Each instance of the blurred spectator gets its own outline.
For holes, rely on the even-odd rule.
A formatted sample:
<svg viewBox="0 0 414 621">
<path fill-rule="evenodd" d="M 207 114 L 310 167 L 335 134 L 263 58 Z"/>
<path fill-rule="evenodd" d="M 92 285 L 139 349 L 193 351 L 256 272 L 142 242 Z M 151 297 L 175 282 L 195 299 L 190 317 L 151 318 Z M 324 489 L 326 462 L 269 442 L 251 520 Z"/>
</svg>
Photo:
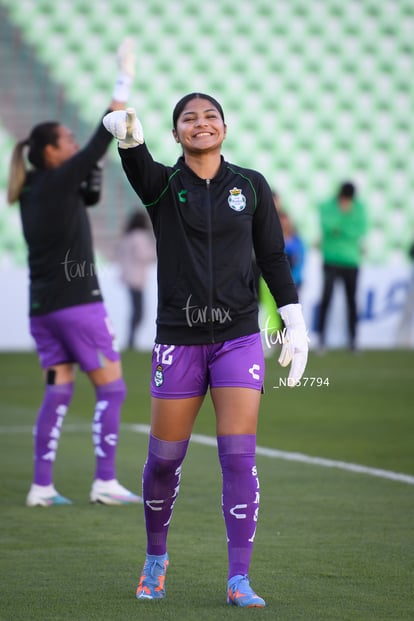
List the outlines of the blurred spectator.
<svg viewBox="0 0 414 621">
<path fill-rule="evenodd" d="M 303 280 L 303 272 L 305 257 L 305 245 L 290 217 L 280 204 L 280 198 L 275 198 L 275 205 L 278 212 L 282 228 L 285 244 L 285 250 L 287 255 L 293 278 L 299 293 Z"/>
<path fill-rule="evenodd" d="M 319 334 L 319 346 L 323 350 L 325 346 L 325 338 L 326 320 L 336 280 L 342 280 L 345 290 L 347 307 L 348 327 L 348 341 L 350 350 L 354 350 L 356 345 L 357 310 L 356 303 L 357 280 L 361 261 L 362 247 L 361 242 L 367 231 L 367 221 L 365 205 L 357 198 L 356 186 L 350 181 L 342 183 L 336 196 L 321 204 L 319 212 L 321 231 L 321 248 L 323 263 L 323 290 L 320 306 L 317 330 Z"/>
<path fill-rule="evenodd" d="M 149 268 L 156 262 L 156 246 L 149 218 L 144 210 L 133 211 L 126 224 L 118 249 L 118 258 L 121 271 L 121 278 L 129 291 L 131 308 L 128 326 L 127 345 L 130 350 L 134 347 L 134 340 L 136 332 L 143 319 L 143 302 L 144 290 L 147 283 Z"/>
<path fill-rule="evenodd" d="M 273 191 L 273 201 L 281 224 L 285 245 L 285 249 L 293 278 L 299 294 L 303 278 L 302 278 L 305 254 L 305 246 L 288 214 L 282 206 L 280 195 L 275 191 Z M 258 287 L 261 306 L 265 316 L 265 330 L 267 338 L 264 339 L 266 345 L 274 339 L 274 333 L 282 327 L 282 323 L 274 300 L 264 280 L 260 278 Z M 264 353 L 270 356 L 269 348 L 268 346 Z"/>
<path fill-rule="evenodd" d="M 410 347 L 410 345 L 414 345 L 414 241 L 409 250 L 409 256 L 411 260 L 411 275 L 407 291 L 407 294 L 403 308 L 401 318 L 397 328 L 396 341 L 396 345 L 400 347 Z"/>
</svg>

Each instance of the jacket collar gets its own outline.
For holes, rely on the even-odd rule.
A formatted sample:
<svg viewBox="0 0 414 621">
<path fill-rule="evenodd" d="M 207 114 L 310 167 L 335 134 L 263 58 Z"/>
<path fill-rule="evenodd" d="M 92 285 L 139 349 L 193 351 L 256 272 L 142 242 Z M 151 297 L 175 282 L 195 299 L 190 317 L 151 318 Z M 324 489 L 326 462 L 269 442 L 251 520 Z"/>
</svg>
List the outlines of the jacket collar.
<svg viewBox="0 0 414 621">
<path fill-rule="evenodd" d="M 180 155 L 174 168 L 184 171 L 188 175 L 192 178 L 193 182 L 203 184 L 205 184 L 205 179 L 200 178 L 185 162 L 184 157 Z M 219 169 L 217 173 L 213 179 L 211 179 L 212 182 L 219 181 L 226 174 L 227 164 L 222 155 Z"/>
</svg>

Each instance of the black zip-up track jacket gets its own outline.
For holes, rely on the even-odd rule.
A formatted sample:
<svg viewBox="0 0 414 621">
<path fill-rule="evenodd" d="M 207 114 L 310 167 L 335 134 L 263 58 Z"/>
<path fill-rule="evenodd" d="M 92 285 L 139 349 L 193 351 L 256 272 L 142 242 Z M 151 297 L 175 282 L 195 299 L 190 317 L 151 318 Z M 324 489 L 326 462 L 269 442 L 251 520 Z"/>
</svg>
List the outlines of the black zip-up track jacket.
<svg viewBox="0 0 414 621">
<path fill-rule="evenodd" d="M 146 208 L 151 219 L 157 243 L 158 265 L 158 303 L 156 343 L 177 345 L 206 344 L 228 340 L 258 332 L 258 305 L 253 272 L 253 249 L 259 267 L 279 307 L 299 301 L 285 253 L 283 235 L 269 185 L 260 173 L 228 163 L 223 158 L 217 175 L 211 180 L 200 179 L 186 164 L 182 156 L 172 168 L 155 162 L 145 144 L 132 148 L 119 150 L 123 167 L 130 183 Z"/>
<path fill-rule="evenodd" d="M 112 138 L 100 122 L 91 138 L 84 148 L 57 168 L 39 169 L 29 172 L 20 199 L 20 212 L 23 231 L 28 250 L 28 258 L 30 277 L 30 316 L 41 315 L 72 306 L 102 301 L 102 296 L 97 278 L 90 226 L 86 206 L 94 204 L 99 197 L 96 188 L 91 187 L 88 180 L 96 165 L 106 152 L 111 142 Z"/>
</svg>

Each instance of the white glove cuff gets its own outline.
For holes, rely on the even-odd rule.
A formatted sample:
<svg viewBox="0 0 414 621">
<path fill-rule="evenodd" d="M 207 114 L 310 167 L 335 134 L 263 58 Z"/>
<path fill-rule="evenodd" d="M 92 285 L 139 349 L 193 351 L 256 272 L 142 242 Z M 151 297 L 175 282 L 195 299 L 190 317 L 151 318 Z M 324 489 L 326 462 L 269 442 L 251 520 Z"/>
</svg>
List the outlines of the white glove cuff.
<svg viewBox="0 0 414 621">
<path fill-rule="evenodd" d="M 116 81 L 113 92 L 112 97 L 115 101 L 122 102 L 127 102 L 128 100 L 132 83 L 132 77 L 124 73 L 120 73 Z"/>
<path fill-rule="evenodd" d="M 300 325 L 304 325 L 304 321 L 301 304 L 289 304 L 279 308 L 279 312 L 284 322 L 286 327 Z"/>
</svg>

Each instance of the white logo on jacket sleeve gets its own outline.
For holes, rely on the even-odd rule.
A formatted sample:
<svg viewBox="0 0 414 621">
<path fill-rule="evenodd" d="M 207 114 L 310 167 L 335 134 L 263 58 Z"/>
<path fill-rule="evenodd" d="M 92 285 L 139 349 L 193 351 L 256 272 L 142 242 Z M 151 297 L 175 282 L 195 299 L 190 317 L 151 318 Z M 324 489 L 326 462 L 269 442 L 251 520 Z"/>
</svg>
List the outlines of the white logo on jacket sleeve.
<svg viewBox="0 0 414 621">
<path fill-rule="evenodd" d="M 230 195 L 228 198 L 228 203 L 230 207 L 234 210 L 239 212 L 245 209 L 246 205 L 246 198 L 243 194 L 241 189 L 235 187 L 230 190 Z"/>
</svg>

